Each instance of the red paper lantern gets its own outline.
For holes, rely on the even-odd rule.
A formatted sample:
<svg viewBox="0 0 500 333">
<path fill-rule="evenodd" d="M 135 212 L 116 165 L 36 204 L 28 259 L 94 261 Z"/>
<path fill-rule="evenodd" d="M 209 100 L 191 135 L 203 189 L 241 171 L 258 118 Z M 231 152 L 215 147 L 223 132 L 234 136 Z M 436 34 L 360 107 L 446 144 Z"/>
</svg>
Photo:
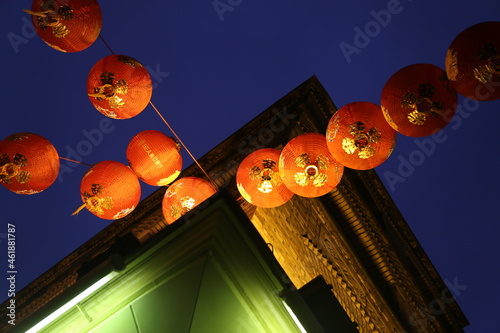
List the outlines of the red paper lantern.
<svg viewBox="0 0 500 333">
<path fill-rule="evenodd" d="M 32 15 L 32 19 L 36 32 L 46 44 L 55 49 L 64 52 L 76 52 L 84 50 L 94 43 L 100 33 L 102 25 L 102 17 L 100 7 L 96 0 L 34 0 L 32 4 L 32 10 L 24 10 Z"/>
<path fill-rule="evenodd" d="M 150 101 L 152 94 L 152 81 L 148 72 L 141 63 L 130 57 L 123 55 L 110 55 L 98 61 L 91 70 L 88 76 L 87 83 L 87 91 L 90 101 L 98 111 L 108 117 L 118 119 L 127 119 L 136 116 L 144 110 Z"/>
<path fill-rule="evenodd" d="M 280 155 L 280 151 L 272 148 L 266 148 L 255 151 L 247 156 L 241 163 L 237 171 L 236 177 L 237 187 L 243 198 L 252 204 L 259 207 L 268 208 L 276 207 L 285 203 L 291 199 L 293 194 L 283 183 L 279 174 L 278 164 Z"/>
<path fill-rule="evenodd" d="M 381 105 L 385 118 L 394 129 L 400 133 L 412 137 L 420 137 L 433 134 L 445 127 L 455 114 L 457 103 L 457 93 L 450 86 L 445 71 L 432 64 L 414 64 L 401 69 L 391 76 L 382 89 Z"/>
<path fill-rule="evenodd" d="M 162 201 L 162 209 L 164 217 L 167 223 L 171 224 L 185 214 L 216 193 L 216 189 L 211 184 L 211 183 L 201 178 L 195 177 L 184 177 L 177 180 L 169 186 Z"/>
<path fill-rule="evenodd" d="M 385 119 L 380 106 L 369 102 L 355 102 L 346 105 L 339 109 L 331 118 L 329 122 L 326 134 L 328 148 L 334 158 L 340 163 L 346 167 L 359 170 L 365 170 L 374 168 L 381 164 L 389 157 L 393 150 L 396 142 L 396 131 L 389 125 Z"/>
<path fill-rule="evenodd" d="M 38 193 L 48 188 L 54 182 L 58 175 L 60 167 L 60 163 L 59 156 L 54 146 L 45 138 L 37 134 L 21 132 L 9 136 L 0 142 L 0 183 L 5 187 L 14 193 L 27 195 Z"/>
<path fill-rule="evenodd" d="M 464 96 L 471 99 L 481 101 L 490 101 L 500 99 L 500 22 L 495 21 L 479 23 L 468 28 L 455 37 L 448 49 L 445 63 L 446 71 L 452 87 L 459 93 Z"/>
<path fill-rule="evenodd" d="M 80 188 L 81 199 L 84 203 L 73 215 L 85 208 L 98 217 L 105 219 L 112 220 L 121 218 L 132 212 L 139 203 L 141 195 L 141 190 L 139 181 L 135 173 L 127 166 L 121 163 L 114 161 L 101 161 L 93 166 L 86 172 L 81 181 Z"/>
<path fill-rule="evenodd" d="M 285 185 L 293 192 L 298 195 L 305 197 L 319 197 L 329 192 L 335 188 L 342 178 L 344 167 L 333 158 L 327 146 L 325 135 L 313 133 L 309 133 L 300 135 L 289 141 L 285 146 L 280 154 L 279 167 L 280 175 Z"/>
<path fill-rule="evenodd" d="M 163 186 L 169 184 L 175 180 L 181 172 L 182 166 L 182 157 L 179 152 L 180 148 L 178 144 L 171 138 L 159 131 L 153 130 L 147 130 L 139 133 L 132 138 L 129 143 L 126 152 L 127 159 L 130 166 L 140 179 L 149 185 L 158 186 Z"/>
</svg>

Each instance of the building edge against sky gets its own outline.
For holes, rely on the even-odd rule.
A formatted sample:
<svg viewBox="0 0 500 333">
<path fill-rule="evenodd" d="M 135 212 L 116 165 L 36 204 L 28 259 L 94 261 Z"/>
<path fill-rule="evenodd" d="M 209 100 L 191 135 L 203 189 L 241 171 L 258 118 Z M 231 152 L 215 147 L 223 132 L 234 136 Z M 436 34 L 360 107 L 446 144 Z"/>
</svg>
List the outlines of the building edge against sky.
<svg viewBox="0 0 500 333">
<path fill-rule="evenodd" d="M 219 187 L 234 198 L 267 244 L 292 285 L 300 290 L 320 275 L 324 279 L 348 316 L 360 332 L 462 332 L 468 322 L 445 284 L 435 269 L 387 192 L 374 170 L 358 171 L 346 168 L 341 182 L 333 191 L 319 198 L 306 198 L 295 195 L 288 203 L 276 208 L 258 208 L 249 204 L 240 196 L 235 183 L 236 170 L 243 159 L 254 150 L 267 147 L 280 149 L 291 139 L 303 133 L 325 133 L 328 121 L 337 109 L 316 77 L 312 77 L 278 101 L 201 158 L 200 163 Z M 141 202 L 133 213 L 114 222 L 16 294 L 16 322 L 29 321 L 45 308 L 52 306 L 96 271 L 100 267 L 114 258 L 133 257 L 135 252 L 156 242 L 162 233 L 179 227 L 166 224 L 162 215 L 161 203 L 165 188 L 161 188 Z M 188 225 L 212 206 L 210 200 L 191 211 L 177 223 Z M 179 177 L 192 176 L 204 177 L 198 166 L 192 165 L 184 170 Z M 78 304 L 72 309 L 91 322 L 92 317 Z M 8 301 L 2 305 L 2 317 L 8 317 Z M 1 331 L 8 331 L 10 325 L 3 321 Z M 131 304 L 135 301 L 131 294 L 127 301 Z M 131 260 L 125 269 L 136 264 Z"/>
</svg>

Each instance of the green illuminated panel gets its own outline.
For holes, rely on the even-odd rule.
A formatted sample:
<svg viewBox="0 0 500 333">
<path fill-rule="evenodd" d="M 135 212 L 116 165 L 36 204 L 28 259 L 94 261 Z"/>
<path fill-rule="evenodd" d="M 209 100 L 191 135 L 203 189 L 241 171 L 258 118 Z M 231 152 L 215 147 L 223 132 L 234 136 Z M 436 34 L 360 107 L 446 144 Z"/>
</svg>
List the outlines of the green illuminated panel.
<svg viewBox="0 0 500 333">
<path fill-rule="evenodd" d="M 109 333 L 113 332 L 128 333 L 139 333 L 135 324 L 133 313 L 131 307 L 126 307 L 117 313 L 111 318 L 90 332 L 95 333 Z"/>
<path fill-rule="evenodd" d="M 191 333 L 228 332 L 255 332 L 253 333 L 265 332 L 260 324 L 252 314 L 241 295 L 235 294 L 228 284 L 221 275 L 213 263 L 209 262 L 206 269 L 205 276 L 201 290 L 191 331 Z"/>
<path fill-rule="evenodd" d="M 133 303 L 133 307 L 141 333 L 176 332 L 189 332 L 189 327 L 196 305 L 198 292 L 205 262 L 200 260 L 196 264 L 185 270 L 180 274 L 174 277 L 142 297 Z"/>
<path fill-rule="evenodd" d="M 95 333 L 154 333 L 165 332 L 182 333 L 285 332 L 289 333 L 300 332 L 278 295 L 283 287 L 281 280 L 270 271 L 270 263 L 263 258 L 255 248 L 254 241 L 240 229 L 241 222 L 223 202 L 211 206 L 188 225 L 149 247 L 128 264 L 126 268 L 105 285 L 45 327 L 43 332 L 60 333 L 90 332 Z M 267 252 L 267 245 L 259 239 Z"/>
</svg>

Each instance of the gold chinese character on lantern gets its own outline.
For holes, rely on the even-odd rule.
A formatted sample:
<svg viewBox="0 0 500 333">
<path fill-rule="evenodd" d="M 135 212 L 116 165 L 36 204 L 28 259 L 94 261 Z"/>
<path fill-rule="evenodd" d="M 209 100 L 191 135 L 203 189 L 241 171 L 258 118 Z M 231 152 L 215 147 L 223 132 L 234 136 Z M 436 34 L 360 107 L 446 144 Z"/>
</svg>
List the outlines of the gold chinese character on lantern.
<svg viewBox="0 0 500 333">
<path fill-rule="evenodd" d="M 381 133 L 374 127 L 372 127 L 367 131 L 364 123 L 358 121 L 348 126 L 348 133 L 353 136 L 351 138 L 345 137 L 342 142 L 342 147 L 346 153 L 350 154 L 354 154 L 358 149 L 358 157 L 365 159 L 369 158 L 375 155 L 376 149 L 370 144 L 379 142 L 381 137 Z"/>
</svg>

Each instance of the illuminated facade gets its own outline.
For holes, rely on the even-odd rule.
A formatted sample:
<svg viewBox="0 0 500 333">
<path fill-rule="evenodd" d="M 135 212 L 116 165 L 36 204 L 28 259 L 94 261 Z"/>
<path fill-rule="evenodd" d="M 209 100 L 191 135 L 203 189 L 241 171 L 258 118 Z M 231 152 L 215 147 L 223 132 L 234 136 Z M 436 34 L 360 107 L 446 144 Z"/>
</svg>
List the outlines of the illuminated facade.
<svg viewBox="0 0 500 333">
<path fill-rule="evenodd" d="M 113 223 L 17 294 L 17 322 L 26 327 L 34 325 L 97 281 L 108 276 L 111 280 L 59 316 L 45 328 L 45 332 L 139 332 L 159 332 L 168 329 L 173 332 L 300 332 L 301 325 L 310 332 L 460 332 L 469 324 L 447 287 L 434 268 L 374 171 L 358 171 L 346 168 L 341 182 L 331 193 L 315 199 L 296 196 L 278 208 L 258 208 L 247 203 L 238 192 L 234 178 L 239 164 L 253 150 L 266 147 L 280 149 L 291 139 L 302 133 L 323 133 L 336 108 L 317 79 L 312 77 L 277 102 L 201 158 L 199 162 L 222 190 L 217 194 L 172 225 L 167 225 L 162 215 L 161 202 L 165 189 L 161 188 L 143 201 L 133 213 Z M 182 172 L 181 176 L 204 176 L 195 165 Z M 287 308 L 298 317 L 298 325 Z M 1 315 L 6 315 L 4 302 Z M 4 323 L 2 332 L 9 328 Z"/>
</svg>

